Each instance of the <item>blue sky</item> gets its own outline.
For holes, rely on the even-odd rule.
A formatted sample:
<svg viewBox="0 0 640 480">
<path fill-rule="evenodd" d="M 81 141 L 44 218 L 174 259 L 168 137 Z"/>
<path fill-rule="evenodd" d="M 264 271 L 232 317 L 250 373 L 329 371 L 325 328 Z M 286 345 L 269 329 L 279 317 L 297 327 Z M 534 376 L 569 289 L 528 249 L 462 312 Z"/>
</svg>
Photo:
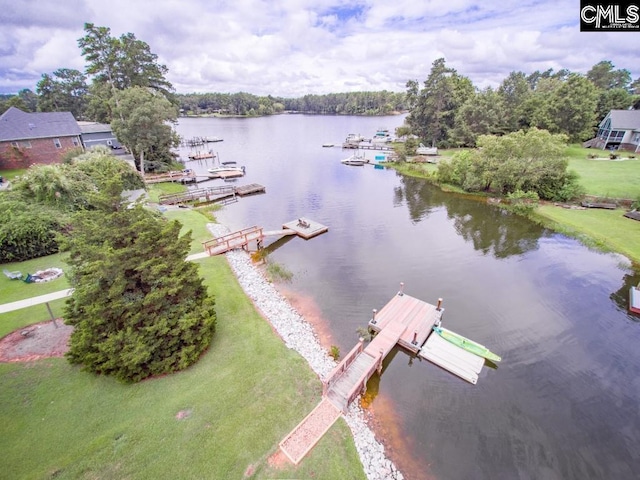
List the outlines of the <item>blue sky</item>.
<svg viewBox="0 0 640 480">
<path fill-rule="evenodd" d="M 463 0 L 364 0 L 351 2 L 331 0 L 108 0 L 0 0 L 0 93 L 15 93 L 24 88 L 34 89 L 41 75 L 62 68 L 84 69 L 85 64 L 77 44 L 86 21 L 110 28 L 113 36 L 131 32 L 150 45 L 151 49 L 169 69 L 168 78 L 179 93 L 202 92 L 247 92 L 259 95 L 293 96 L 363 90 L 405 91 L 406 80 L 424 81 L 435 59 L 444 57 L 449 67 L 470 78 L 477 87 L 497 87 L 510 72 L 566 68 L 584 74 L 598 61 L 609 60 L 618 68 L 630 70 L 634 80 L 640 77 L 640 32 L 583 33 L 579 31 L 579 3 L 575 0 L 486 0 L 482 2 Z"/>
</svg>

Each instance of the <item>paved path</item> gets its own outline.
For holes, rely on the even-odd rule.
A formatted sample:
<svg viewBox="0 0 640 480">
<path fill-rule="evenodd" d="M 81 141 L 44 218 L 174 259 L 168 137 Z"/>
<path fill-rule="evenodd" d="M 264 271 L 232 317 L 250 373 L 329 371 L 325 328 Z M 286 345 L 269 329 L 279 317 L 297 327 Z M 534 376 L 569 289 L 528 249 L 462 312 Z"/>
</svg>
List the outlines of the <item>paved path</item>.
<svg viewBox="0 0 640 480">
<path fill-rule="evenodd" d="M 60 299 L 71 295 L 73 289 L 67 289 L 48 294 L 0 305 L 0 314 L 9 312 Z M 190 261 L 209 257 L 207 251 L 190 255 L 185 260 Z"/>
<path fill-rule="evenodd" d="M 5 313 L 45 303 L 67 297 L 72 293 L 73 289 L 67 289 L 48 294 L 17 301 L 0 305 L 0 313 Z"/>
</svg>

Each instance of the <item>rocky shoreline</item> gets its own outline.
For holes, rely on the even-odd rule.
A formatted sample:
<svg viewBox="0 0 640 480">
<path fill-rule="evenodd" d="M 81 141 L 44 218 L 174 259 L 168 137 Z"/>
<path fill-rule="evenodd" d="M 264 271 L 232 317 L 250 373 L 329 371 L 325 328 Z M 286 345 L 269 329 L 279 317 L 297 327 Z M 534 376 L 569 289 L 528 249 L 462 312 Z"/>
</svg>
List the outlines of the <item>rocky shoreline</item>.
<svg viewBox="0 0 640 480">
<path fill-rule="evenodd" d="M 312 327 L 289 303 L 252 263 L 248 254 L 241 250 L 227 252 L 226 257 L 246 295 L 250 298 L 280 336 L 288 347 L 296 351 L 305 358 L 315 373 L 323 380 L 337 364 L 322 347 Z M 350 407 L 345 419 L 352 432 L 353 438 L 366 475 L 369 480 L 404 479 L 403 475 L 385 455 L 384 446 L 376 440 L 374 433 L 367 423 L 366 414 L 360 406 L 358 401 L 354 401 Z M 208 224 L 208 228 L 214 236 L 220 236 L 229 232 L 228 228 L 219 224 Z"/>
</svg>

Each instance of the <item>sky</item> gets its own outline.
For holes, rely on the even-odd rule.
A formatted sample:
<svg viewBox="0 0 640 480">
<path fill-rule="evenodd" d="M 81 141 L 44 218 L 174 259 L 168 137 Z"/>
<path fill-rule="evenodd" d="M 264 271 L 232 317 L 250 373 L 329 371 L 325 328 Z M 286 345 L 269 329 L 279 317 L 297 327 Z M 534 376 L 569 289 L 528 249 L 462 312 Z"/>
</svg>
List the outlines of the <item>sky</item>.
<svg viewBox="0 0 640 480">
<path fill-rule="evenodd" d="M 16 93 L 25 87 L 34 91 L 42 75 L 63 67 L 84 71 L 86 64 L 76 41 L 84 35 L 84 22 L 110 28 L 113 38 L 129 32 L 147 44 L 169 70 L 167 77 L 178 93 L 237 92 L 288 97 L 354 91 L 406 91 L 407 80 L 425 81 L 436 58 L 444 58 L 448 67 L 471 79 L 476 88 L 497 87 L 510 73 L 565 69 L 584 74 L 599 61 L 610 60 L 617 69 L 629 69 L 634 80 L 640 77 L 640 32 L 579 32 L 580 4 L 577 0 L 283 0 L 0 0 L 0 93 Z"/>
</svg>

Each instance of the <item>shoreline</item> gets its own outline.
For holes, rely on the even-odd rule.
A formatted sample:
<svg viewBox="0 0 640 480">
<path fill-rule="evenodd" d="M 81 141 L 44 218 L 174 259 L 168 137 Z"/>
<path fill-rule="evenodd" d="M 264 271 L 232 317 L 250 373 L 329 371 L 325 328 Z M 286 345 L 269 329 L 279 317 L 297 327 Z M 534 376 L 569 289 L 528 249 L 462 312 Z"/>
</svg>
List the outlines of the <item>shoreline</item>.
<svg viewBox="0 0 640 480">
<path fill-rule="evenodd" d="M 225 256 L 241 287 L 257 309 L 283 341 L 287 347 L 296 351 L 304 358 L 320 380 L 324 380 L 337 364 L 329 355 L 327 350 L 322 346 L 319 338 L 311 324 L 293 307 L 291 303 L 272 283 L 268 281 L 258 267 L 253 264 L 248 253 L 241 250 L 227 252 Z M 364 472 L 368 480 L 382 480 L 389 479 L 404 480 L 404 476 L 386 455 L 384 445 L 376 439 L 374 431 L 368 420 L 371 414 L 362 409 L 359 400 L 351 403 L 347 415 L 342 415 L 351 431 Z M 224 235 L 230 231 L 225 225 L 210 223 L 206 226 L 214 236 Z"/>
</svg>

